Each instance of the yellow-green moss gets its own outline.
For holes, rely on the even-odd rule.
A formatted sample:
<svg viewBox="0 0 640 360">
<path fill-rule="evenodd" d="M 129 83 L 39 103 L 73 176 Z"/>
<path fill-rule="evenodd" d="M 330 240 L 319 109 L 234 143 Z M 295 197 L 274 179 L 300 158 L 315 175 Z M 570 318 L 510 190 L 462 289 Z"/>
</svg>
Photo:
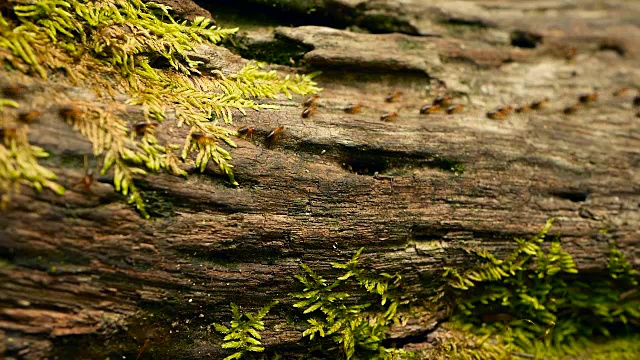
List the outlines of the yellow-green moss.
<svg viewBox="0 0 640 360">
<path fill-rule="evenodd" d="M 54 173 L 38 164 L 38 159 L 45 158 L 50 155 L 42 148 L 29 144 L 28 139 L 28 126 L 5 121 L 12 116 L 5 107 L 18 107 L 17 103 L 11 100 L 0 99 L 0 134 L 0 207 L 4 207 L 9 200 L 10 193 L 19 191 L 20 184 L 30 186 L 39 191 L 44 188 L 48 188 L 60 195 L 64 193 L 64 188 L 55 182 L 56 178 Z"/>
<path fill-rule="evenodd" d="M 186 125 L 192 128 L 183 145 L 182 158 L 189 159 L 192 152 L 197 153 L 195 164 L 202 172 L 212 160 L 235 185 L 230 153 L 221 146 L 236 147 L 230 137 L 236 133 L 219 125 L 219 120 L 230 124 L 233 111 L 272 109 L 276 106 L 256 102 L 255 98 L 272 98 L 281 92 L 291 98 L 291 93 L 306 94 L 320 90 L 312 80 L 313 74 L 281 78 L 274 71 L 264 71 L 260 64 L 250 63 L 236 74 L 218 70 L 205 74 L 198 70 L 199 63 L 188 55 L 197 52 L 196 46 L 205 43 L 214 44 L 238 30 L 217 28 L 204 18 L 180 22 L 173 19 L 167 6 L 138 0 L 42 0 L 36 1 L 18 0 L 6 17 L 0 16 L 0 58 L 11 71 L 20 71 L 44 79 L 62 70 L 66 76 L 63 80 L 94 89 L 102 103 L 75 100 L 61 106 L 61 115 L 92 143 L 94 156 L 104 156 L 102 174 L 113 171 L 115 190 L 127 195 L 145 217 L 144 203 L 133 179 L 148 172 L 164 170 L 177 175 L 187 175 L 178 164 L 177 144 L 160 144 L 154 133 L 154 126 L 148 126 L 148 130 L 137 134 L 130 123 L 117 114 L 106 110 L 116 105 L 115 91 L 130 94 L 128 104 L 142 106 L 147 123 L 164 121 L 169 110 L 175 113 L 177 126 Z M 205 141 L 196 141 L 193 133 L 203 134 Z M 38 183 L 21 176 L 33 185 Z"/>
</svg>

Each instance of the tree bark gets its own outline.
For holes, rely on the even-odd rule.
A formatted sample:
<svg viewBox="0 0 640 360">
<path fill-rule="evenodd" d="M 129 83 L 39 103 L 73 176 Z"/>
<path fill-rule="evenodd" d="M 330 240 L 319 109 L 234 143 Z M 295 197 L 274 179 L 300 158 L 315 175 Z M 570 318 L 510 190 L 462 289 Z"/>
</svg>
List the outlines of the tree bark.
<svg viewBox="0 0 640 360">
<path fill-rule="evenodd" d="M 371 2 L 341 0 L 318 6 L 317 24 L 329 18 L 355 24 L 374 32 L 386 32 L 364 20 L 385 17 L 398 33 L 371 34 L 317 26 L 273 27 L 259 24 L 237 36 L 250 46 L 262 41 L 278 49 L 284 43 L 307 49 L 293 62 L 324 71 L 317 79 L 323 89 L 316 114 L 302 119 L 301 97 L 275 99 L 280 110 L 236 114 L 234 126 L 255 126 L 256 132 L 231 151 L 238 187 L 229 186 L 212 165 L 203 175 L 191 169 L 188 179 L 155 173 L 137 181 L 153 219 L 145 220 L 115 192 L 109 178 L 101 178 L 87 191 L 79 183 L 84 174 L 82 155 L 90 152 L 89 144 L 58 116 L 59 105 L 72 95 L 91 96 L 91 89 L 70 88 L 1 70 L 0 85 L 23 82 L 30 90 L 22 102 L 44 113 L 29 134 L 31 141 L 52 153 L 46 163 L 69 190 L 63 197 L 23 188 L 0 216 L 0 356 L 19 359 L 134 358 L 147 339 L 152 339 L 142 358 L 223 358 L 219 335 L 212 335 L 211 323 L 229 321 L 231 301 L 252 312 L 273 300 L 281 300 L 268 316 L 262 342 L 270 349 L 299 349 L 303 327 L 295 322 L 289 293 L 301 290 L 294 276 L 303 262 L 323 274 L 330 273 L 330 263 L 349 259 L 358 248 L 365 247 L 362 263 L 371 270 L 403 273 L 406 289 L 417 299 L 432 293 L 443 266 L 466 267 L 469 249 L 484 249 L 501 255 L 513 248 L 513 237 L 530 237 L 551 217 L 556 219 L 552 232 L 561 232 L 563 249 L 572 255 L 580 272 L 606 271 L 608 243 L 614 241 L 636 268 L 640 260 L 640 121 L 631 99 L 639 93 L 640 4 L 629 2 L 582 1 L 571 6 L 559 1 L 529 2 L 512 1 L 436 2 L 427 6 L 416 0 L 398 6 L 394 0 Z M 438 95 L 438 78 L 464 107 L 462 113 L 421 115 L 418 110 Z M 548 97 L 548 106 L 493 121 L 484 114 L 502 105 L 523 105 Z M 170 117 L 156 131 L 168 143 L 182 143 L 187 130 Z M 562 108 L 574 104 L 581 93 L 598 91 L 598 101 L 583 105 L 576 114 L 565 115 Z M 246 61 L 224 50 L 212 49 L 220 62 L 239 65 Z M 286 126 L 279 139 L 269 146 L 263 138 L 278 125 Z M 125 107 L 132 122 L 143 120 L 141 108 Z M 362 104 L 360 114 L 346 114 L 342 108 L 350 104 Z M 329 11 L 334 3 L 352 11 L 343 17 Z M 386 96 L 399 90 L 404 93 L 394 102 L 385 102 Z M 380 121 L 382 113 L 398 112 L 394 121 Z M 280 64 L 274 67 L 283 74 L 297 70 Z M 612 91 L 629 86 L 629 93 L 615 97 Z M 221 25 L 228 23 L 209 8 Z"/>
</svg>

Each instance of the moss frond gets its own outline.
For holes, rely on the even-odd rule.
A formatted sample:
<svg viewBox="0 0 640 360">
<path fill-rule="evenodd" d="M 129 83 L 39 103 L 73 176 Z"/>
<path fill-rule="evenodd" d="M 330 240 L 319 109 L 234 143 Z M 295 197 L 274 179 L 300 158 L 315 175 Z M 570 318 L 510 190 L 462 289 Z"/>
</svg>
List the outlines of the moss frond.
<svg viewBox="0 0 640 360">
<path fill-rule="evenodd" d="M 232 319 L 228 327 L 222 324 L 214 324 L 215 330 L 226 336 L 223 340 L 222 348 L 236 350 L 233 354 L 226 356 L 224 360 L 240 359 L 246 354 L 252 352 L 263 352 L 264 348 L 261 344 L 261 336 L 259 332 L 265 329 L 263 318 L 267 315 L 271 308 L 276 305 L 279 301 L 274 301 L 262 308 L 255 314 L 247 313 L 245 314 L 241 313 L 237 305 L 233 303 L 230 304 L 232 312 Z"/>
<path fill-rule="evenodd" d="M 128 124 L 120 117 L 89 104 L 84 106 L 74 104 L 61 109 L 61 114 L 74 129 L 86 137 L 93 144 L 93 152 L 96 156 L 104 154 L 104 161 L 101 173 L 106 174 L 113 166 L 114 170 L 114 186 L 117 191 L 128 197 L 128 202 L 135 205 L 144 217 L 149 217 L 144 208 L 144 203 L 133 181 L 134 175 L 143 176 L 148 174 L 141 166 L 157 171 L 164 163 L 163 154 L 159 153 L 163 148 L 156 146 L 155 140 L 149 136 L 141 143 L 142 147 L 130 138 Z"/>
<path fill-rule="evenodd" d="M 227 162 L 232 158 L 226 150 L 217 145 L 217 141 L 221 139 L 234 148 L 236 146 L 228 136 L 230 132 L 223 128 L 211 126 L 204 126 L 200 129 L 205 132 L 196 132 L 197 128 L 193 126 L 189 133 L 182 154 L 182 159 L 186 158 L 187 154 L 192 151 L 199 151 L 194 164 L 203 172 L 204 172 L 210 159 L 217 164 L 222 172 L 228 176 L 232 185 L 238 185 L 234 178 L 232 168 L 234 167 Z"/>
<path fill-rule="evenodd" d="M 312 80 L 319 72 L 303 75 L 295 74 L 292 78 L 289 74 L 283 79 L 279 77 L 274 70 L 268 71 L 263 71 L 264 64 L 258 63 L 249 63 L 236 74 L 232 74 L 228 76 L 224 76 L 221 72 L 217 73 L 221 80 L 219 85 L 224 88 L 226 93 L 234 93 L 239 92 L 243 97 L 272 98 L 282 91 L 290 99 L 293 93 L 304 95 L 321 91 Z"/>
<path fill-rule="evenodd" d="M 10 199 L 10 194 L 19 192 L 19 185 L 25 185 L 40 191 L 46 188 L 61 196 L 64 192 L 64 188 L 56 182 L 56 174 L 37 163 L 39 159 L 47 158 L 49 155 L 44 149 L 30 144 L 28 140 L 28 127 L 15 123 L 5 122 L 8 117 L 3 110 L 4 106 L 0 106 L 0 140 L 0 207 L 4 207 Z M 18 107 L 15 102 L 0 101 L 2 103 Z"/>
<path fill-rule="evenodd" d="M 15 101 L 8 99 L 6 99 L 0 98 L 0 109 L 4 108 L 2 107 L 7 107 L 18 108 L 19 106 L 19 104 Z"/>
</svg>

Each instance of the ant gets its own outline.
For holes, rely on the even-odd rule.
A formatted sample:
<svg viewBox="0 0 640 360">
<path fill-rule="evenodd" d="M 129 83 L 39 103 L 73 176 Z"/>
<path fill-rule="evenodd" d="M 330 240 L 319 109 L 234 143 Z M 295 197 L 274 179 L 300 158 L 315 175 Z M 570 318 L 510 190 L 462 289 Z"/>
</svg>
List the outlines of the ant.
<svg viewBox="0 0 640 360">
<path fill-rule="evenodd" d="M 361 109 L 361 105 L 359 104 L 355 104 L 357 105 L 349 105 L 347 106 L 342 110 L 346 113 L 351 114 L 355 114 L 359 113 Z"/>
<path fill-rule="evenodd" d="M 629 88 L 628 87 L 624 87 L 619 89 L 618 89 L 613 92 L 612 94 L 614 97 L 618 97 L 623 95 L 627 93 L 629 90 Z"/>
<path fill-rule="evenodd" d="M 486 114 L 488 118 L 493 119 L 502 119 L 506 118 L 506 114 L 497 110 L 495 111 L 491 111 Z"/>
<path fill-rule="evenodd" d="M 498 108 L 494 111 L 491 111 L 486 114 L 488 118 L 493 119 L 503 119 L 513 111 L 513 106 L 509 105 L 505 105 Z"/>
<path fill-rule="evenodd" d="M 143 122 L 139 122 L 135 124 L 134 125 L 134 129 L 137 135 L 143 136 L 148 133 L 152 133 L 152 132 L 159 124 L 158 122 L 154 121 L 145 121 Z"/>
<path fill-rule="evenodd" d="M 577 54 L 577 48 L 575 47 L 569 47 L 565 52 L 565 59 L 568 60 L 572 60 Z"/>
<path fill-rule="evenodd" d="M 303 106 L 305 107 L 309 107 L 313 105 L 317 102 L 320 97 L 319 95 L 314 95 L 308 98 L 303 102 Z"/>
<path fill-rule="evenodd" d="M 199 145 L 203 145 L 207 143 L 215 140 L 214 138 L 201 132 L 195 132 L 191 134 L 192 139 Z"/>
<path fill-rule="evenodd" d="M 422 114 L 427 114 L 434 113 L 440 110 L 440 105 L 425 105 L 421 107 L 419 113 Z"/>
<path fill-rule="evenodd" d="M 567 115 L 573 114 L 573 113 L 577 112 L 580 107 L 580 103 L 576 103 L 572 105 L 565 108 L 564 107 L 563 113 Z"/>
<path fill-rule="evenodd" d="M 82 184 L 85 189 L 86 190 L 90 190 L 92 185 L 96 179 L 96 175 L 95 175 L 99 166 L 99 162 L 96 165 L 95 171 L 94 169 L 89 169 L 88 159 L 88 155 L 86 153 L 84 156 L 84 166 L 85 174 L 82 178 L 78 183 L 77 185 L 78 185 Z"/>
<path fill-rule="evenodd" d="M 432 103 L 434 105 L 438 105 L 442 107 L 449 106 L 452 99 L 452 97 L 447 95 L 443 95 L 435 98 Z"/>
<path fill-rule="evenodd" d="M 4 139 L 11 138 L 15 138 L 17 134 L 17 128 L 14 126 L 0 126 L 0 138 L 6 138 Z"/>
<path fill-rule="evenodd" d="M 579 97 L 579 102 L 582 103 L 586 103 L 595 102 L 598 98 L 598 93 L 596 92 L 592 92 L 594 93 L 589 93 L 581 94 Z"/>
<path fill-rule="evenodd" d="M 206 136 L 204 133 L 200 132 L 194 132 L 190 134 L 192 135 L 191 136 L 194 141 L 198 142 L 205 138 Z"/>
<path fill-rule="evenodd" d="M 21 113 L 19 114 L 18 119 L 22 122 L 28 124 L 30 124 L 36 119 L 42 115 L 39 111 L 29 111 L 31 112 Z"/>
<path fill-rule="evenodd" d="M 515 112 L 517 113 L 521 113 L 530 111 L 531 110 L 531 106 L 527 104 L 523 105 L 522 105 L 515 108 Z"/>
<path fill-rule="evenodd" d="M 388 121 L 393 120 L 397 118 L 398 114 L 397 112 L 389 112 L 391 113 L 386 113 L 381 116 L 380 119 L 380 120 L 384 121 Z"/>
<path fill-rule="evenodd" d="M 434 88 L 437 90 L 442 90 L 446 91 L 447 89 L 447 85 L 445 81 L 433 77 L 429 79 L 429 84 L 427 88 L 427 95 L 430 94 L 432 89 Z M 435 86 L 432 87 L 431 84 L 432 81 L 435 81 Z"/>
<path fill-rule="evenodd" d="M 83 113 L 83 111 L 79 109 L 70 106 L 66 106 L 62 108 L 59 111 L 60 116 L 64 118 L 66 120 L 76 121 L 80 119 Z"/>
<path fill-rule="evenodd" d="M 250 136 L 255 132 L 255 128 L 246 126 L 241 128 L 237 131 L 240 136 Z"/>
<path fill-rule="evenodd" d="M 546 97 L 544 99 L 532 102 L 530 106 L 530 108 L 536 110 L 544 108 L 547 104 L 550 98 Z"/>
<path fill-rule="evenodd" d="M 502 106 L 495 110 L 498 112 L 504 113 L 506 115 L 510 114 L 513 110 L 513 106 L 509 105 L 504 105 L 506 106 Z"/>
<path fill-rule="evenodd" d="M 268 134 L 266 137 L 266 141 L 269 142 L 275 141 L 275 140 L 278 136 L 280 132 L 284 130 L 286 128 L 282 125 L 279 126 L 275 128 L 270 132 Z"/>
<path fill-rule="evenodd" d="M 399 91 L 398 91 L 394 93 L 389 95 L 385 98 L 385 101 L 389 103 L 396 101 L 397 99 L 403 95 L 403 92 Z"/>
<path fill-rule="evenodd" d="M 447 114 L 453 114 L 458 113 L 463 111 L 464 107 L 464 105 L 460 104 L 456 104 L 458 105 L 453 105 L 448 107 L 446 111 L 447 111 Z"/>
<path fill-rule="evenodd" d="M 16 85 L 11 85 L 3 86 L 2 89 L 2 93 L 6 96 L 12 98 L 17 98 L 21 97 L 24 93 L 26 89 L 26 86 L 22 84 L 14 84 Z"/>
<path fill-rule="evenodd" d="M 309 118 L 317 109 L 317 107 L 316 106 L 312 106 L 303 110 L 302 115 L 301 113 L 302 118 Z"/>
</svg>

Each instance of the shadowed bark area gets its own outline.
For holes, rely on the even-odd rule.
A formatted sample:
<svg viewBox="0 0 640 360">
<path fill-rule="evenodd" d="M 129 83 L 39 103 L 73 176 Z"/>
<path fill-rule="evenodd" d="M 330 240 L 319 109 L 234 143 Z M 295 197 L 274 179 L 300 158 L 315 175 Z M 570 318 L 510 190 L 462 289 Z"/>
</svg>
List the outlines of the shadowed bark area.
<svg viewBox="0 0 640 360">
<path fill-rule="evenodd" d="M 281 301 L 268 315 L 262 343 L 270 350 L 306 351 L 301 342 L 303 323 L 288 293 L 301 290 L 295 279 L 301 261 L 322 273 L 330 272 L 330 263 L 348 259 L 359 247 L 365 247 L 362 263 L 368 268 L 404 275 L 404 287 L 417 300 L 434 293 L 443 266 L 465 267 L 470 258 L 467 249 L 482 249 L 501 255 L 513 248 L 512 237 L 534 235 L 550 216 L 556 219 L 552 232 L 561 232 L 563 249 L 573 256 L 579 271 L 605 271 L 609 241 L 614 241 L 636 268 L 640 259 L 640 119 L 631 101 L 640 88 L 640 3 L 585 1 L 570 5 L 560 1 L 530 2 L 512 1 L 408 2 L 335 0 L 311 4 L 273 1 L 289 9 L 283 17 L 303 11 L 310 24 L 332 25 L 327 20 L 359 26 L 360 32 L 317 26 L 279 27 L 257 23 L 236 37 L 247 55 L 256 43 L 291 52 L 293 63 L 324 71 L 317 79 L 323 89 L 314 115 L 302 119 L 301 97 L 274 99 L 280 110 L 235 114 L 235 126 L 252 125 L 257 131 L 231 151 L 238 187 L 231 187 L 212 165 L 203 175 L 190 168 L 188 179 L 155 173 L 137 181 L 153 219 L 144 221 L 113 189 L 111 178 L 101 177 L 87 191 L 80 183 L 84 174 L 83 155 L 90 152 L 90 145 L 58 116 L 59 107 L 73 94 L 92 99 L 92 89 L 68 88 L 1 70 L 0 85 L 22 82 L 30 90 L 19 102 L 44 114 L 31 126 L 30 141 L 52 153 L 46 162 L 69 191 L 61 197 L 24 188 L 0 215 L 0 356 L 17 359 L 134 358 L 147 339 L 151 342 L 141 358 L 223 358 L 220 335 L 213 334 L 212 323 L 229 320 L 231 301 L 252 312 L 273 300 Z M 419 115 L 419 109 L 440 94 L 438 78 L 464 107 L 461 113 Z M 523 105 L 549 97 L 546 107 L 508 116 L 500 121 L 487 118 L 486 113 L 502 105 Z M 188 130 L 170 117 L 157 128 L 158 138 L 181 145 Z M 223 49 L 211 49 L 203 59 L 211 66 L 239 66 L 247 61 Z M 222 27 L 241 23 L 236 16 L 218 17 L 215 10 L 234 12 L 223 2 L 201 11 L 185 5 L 187 15 L 212 13 Z M 598 91 L 599 99 L 568 115 L 563 113 L 582 93 Z M 132 123 L 143 120 L 142 109 L 130 106 L 112 110 L 128 114 Z M 279 124 L 286 127 L 277 140 L 267 144 L 264 137 Z M 394 331 L 397 338 L 416 334 L 415 325 Z M 346 114 L 342 109 L 351 103 L 363 106 L 359 114 Z M 382 113 L 398 112 L 396 120 L 380 121 Z M 399 91 L 403 93 L 395 102 L 385 102 L 385 96 Z M 275 69 L 286 74 L 298 69 L 276 64 Z M 417 328 L 428 330 L 431 319 L 423 318 Z M 631 88 L 624 96 L 611 95 L 621 87 Z M 388 29 L 374 19 L 388 19 Z"/>
</svg>

